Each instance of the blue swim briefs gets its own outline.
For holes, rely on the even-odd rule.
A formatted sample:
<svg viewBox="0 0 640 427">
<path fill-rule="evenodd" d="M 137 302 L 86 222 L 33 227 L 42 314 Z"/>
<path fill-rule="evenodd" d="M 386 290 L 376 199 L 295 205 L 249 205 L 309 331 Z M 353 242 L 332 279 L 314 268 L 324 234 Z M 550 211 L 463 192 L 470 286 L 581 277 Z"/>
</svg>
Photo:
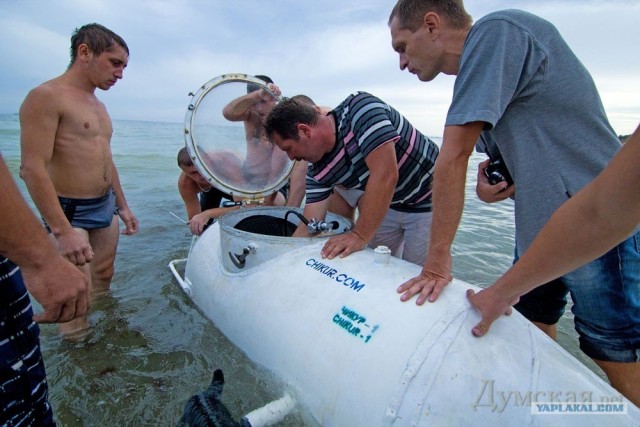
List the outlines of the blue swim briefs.
<svg viewBox="0 0 640 427">
<path fill-rule="evenodd" d="M 106 195 L 98 198 L 84 199 L 77 199 L 58 196 L 63 211 L 70 224 L 74 227 L 85 229 L 90 229 L 105 228 L 111 225 L 113 218 L 118 212 L 115 201 L 115 195 L 112 188 Z"/>
</svg>

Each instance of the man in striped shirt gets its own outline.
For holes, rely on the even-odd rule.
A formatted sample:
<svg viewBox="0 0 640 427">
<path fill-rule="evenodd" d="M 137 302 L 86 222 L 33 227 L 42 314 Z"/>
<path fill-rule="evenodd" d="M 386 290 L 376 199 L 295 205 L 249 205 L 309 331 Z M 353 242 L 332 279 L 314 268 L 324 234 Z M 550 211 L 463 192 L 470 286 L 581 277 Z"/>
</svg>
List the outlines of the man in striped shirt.
<svg viewBox="0 0 640 427">
<path fill-rule="evenodd" d="M 48 387 L 39 342 L 39 327 L 35 322 L 43 323 L 66 322 L 85 314 L 88 306 L 87 280 L 82 272 L 59 254 L 53 242 L 47 235 L 43 227 L 22 198 L 0 154 L 0 426 L 55 426 L 51 407 L 48 401 Z M 28 291 L 41 305 L 44 310 L 34 316 Z"/>
<path fill-rule="evenodd" d="M 306 218 L 322 219 L 326 215 L 331 194 L 335 188 L 362 192 L 357 204 L 360 213 L 351 232 L 334 236 L 327 241 L 321 253 L 324 258 L 344 257 L 369 245 L 373 247 L 380 245 L 388 246 L 394 255 L 417 264 L 423 263 L 428 245 L 431 219 L 431 199 L 432 177 L 438 152 L 437 145 L 414 128 L 400 113 L 380 99 L 366 92 L 358 92 L 351 95 L 326 115 L 320 113 L 320 109 L 294 100 L 286 100 L 275 106 L 265 121 L 266 134 L 276 146 L 286 152 L 292 160 L 307 160 L 310 164 L 306 181 L 306 201 L 304 212 Z M 301 225 L 293 236 L 308 236 L 305 226 Z"/>
</svg>

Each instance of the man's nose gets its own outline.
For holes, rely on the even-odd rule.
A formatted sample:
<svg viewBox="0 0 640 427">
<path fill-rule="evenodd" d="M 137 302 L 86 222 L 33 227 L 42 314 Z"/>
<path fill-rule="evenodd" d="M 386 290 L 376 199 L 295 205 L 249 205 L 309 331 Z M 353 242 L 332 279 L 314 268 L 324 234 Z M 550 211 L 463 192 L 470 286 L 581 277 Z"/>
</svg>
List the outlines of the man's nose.
<svg viewBox="0 0 640 427">
<path fill-rule="evenodd" d="M 400 54 L 399 57 L 399 62 L 400 70 L 404 70 L 407 68 L 408 62 L 404 56 L 405 55 Z"/>
</svg>

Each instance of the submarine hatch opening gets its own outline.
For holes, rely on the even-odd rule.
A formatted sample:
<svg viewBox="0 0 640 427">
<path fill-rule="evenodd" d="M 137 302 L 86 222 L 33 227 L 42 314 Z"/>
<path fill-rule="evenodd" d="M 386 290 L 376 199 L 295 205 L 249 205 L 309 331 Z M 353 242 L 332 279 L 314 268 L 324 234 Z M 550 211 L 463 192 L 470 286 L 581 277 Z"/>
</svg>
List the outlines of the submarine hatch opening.
<svg viewBox="0 0 640 427">
<path fill-rule="evenodd" d="M 298 226 L 284 218 L 279 218 L 268 215 L 257 214 L 245 218 L 239 221 L 233 228 L 251 233 L 272 236 L 291 237 Z"/>
</svg>

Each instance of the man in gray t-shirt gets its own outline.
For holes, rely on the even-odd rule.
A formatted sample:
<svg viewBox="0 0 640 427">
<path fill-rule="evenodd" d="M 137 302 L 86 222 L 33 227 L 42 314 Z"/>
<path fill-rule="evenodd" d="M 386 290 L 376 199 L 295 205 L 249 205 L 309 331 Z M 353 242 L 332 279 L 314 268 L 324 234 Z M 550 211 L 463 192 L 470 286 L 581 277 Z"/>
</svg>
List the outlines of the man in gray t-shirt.
<svg viewBox="0 0 640 427">
<path fill-rule="evenodd" d="M 617 137 L 609 123 L 592 78 L 564 41 L 552 24 L 532 14 L 514 10 L 491 13 L 473 25 L 460 0 L 436 1 L 400 0 L 392 12 L 389 22 L 394 50 L 400 55 L 400 69 L 406 69 L 423 81 L 431 81 L 441 72 L 457 76 L 434 178 L 432 231 L 429 252 L 421 274 L 399 287 L 403 302 L 418 294 L 417 304 L 435 300 L 451 278 L 451 247 L 462 213 L 468 159 L 479 140 L 478 148 L 493 155 L 499 152 L 516 184 L 508 188 L 503 182 L 495 186 L 496 199 L 514 196 L 515 204 L 517 249 L 521 255 L 555 210 L 594 178 L 606 165 L 620 147 Z M 640 352 L 640 253 L 637 246 L 640 235 L 635 235 L 599 259 L 561 278 L 559 285 L 543 286 L 524 296 L 518 310 L 552 336 L 566 303 L 566 293 L 571 291 L 574 302 L 573 310 L 581 349 L 601 366 L 614 386 L 636 404 L 640 403 L 640 364 L 637 356 Z"/>
</svg>

